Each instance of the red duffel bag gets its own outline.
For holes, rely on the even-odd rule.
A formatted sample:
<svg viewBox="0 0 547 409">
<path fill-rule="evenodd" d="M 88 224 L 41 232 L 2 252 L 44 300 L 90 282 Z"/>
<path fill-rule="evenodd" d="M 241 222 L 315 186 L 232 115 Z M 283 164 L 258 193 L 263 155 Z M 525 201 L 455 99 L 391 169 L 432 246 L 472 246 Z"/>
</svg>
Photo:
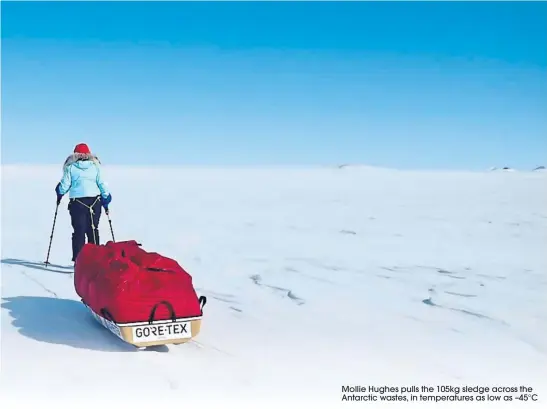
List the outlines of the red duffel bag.
<svg viewBox="0 0 547 409">
<path fill-rule="evenodd" d="M 158 322 L 167 321 L 173 323 L 201 318 L 203 307 L 206 301 L 205 297 L 198 297 L 192 283 L 192 277 L 174 260 L 156 253 L 143 250 L 135 240 L 114 243 L 110 241 L 104 245 L 86 244 L 77 257 L 74 270 L 74 283 L 76 292 L 101 323 L 113 331 L 112 324 L 119 327 L 128 326 L 142 327 L 140 332 L 133 330 L 133 338 L 144 331 L 148 336 L 141 339 L 149 344 L 156 343 L 163 343 L 170 337 L 160 336 L 178 329 L 168 325 L 163 327 L 150 327 Z M 139 344 L 136 339 L 128 339 L 118 333 L 120 337 L 133 344 Z"/>
</svg>

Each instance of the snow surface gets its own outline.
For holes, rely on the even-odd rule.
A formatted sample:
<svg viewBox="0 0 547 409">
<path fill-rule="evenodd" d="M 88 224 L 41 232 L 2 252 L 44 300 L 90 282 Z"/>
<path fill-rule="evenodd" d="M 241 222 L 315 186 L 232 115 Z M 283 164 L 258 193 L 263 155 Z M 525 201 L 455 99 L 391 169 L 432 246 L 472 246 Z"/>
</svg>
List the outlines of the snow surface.
<svg viewBox="0 0 547 409">
<path fill-rule="evenodd" d="M 2 166 L 1 394 L 4 408 L 50 406 L 57 408 L 110 407 L 144 408 L 175 407 L 333 408 L 358 407 L 547 407 L 547 303 L 547 175 L 540 172 L 491 173 L 413 172 L 368 168 L 182 169 L 103 167 L 113 195 L 111 215 L 116 240 L 138 239 L 145 249 L 173 257 L 192 274 L 197 292 L 208 297 L 201 334 L 188 344 L 139 352 L 98 325 L 84 308 L 74 290 L 70 265 L 71 229 L 66 197 L 60 207 L 49 261 L 57 265 L 44 269 L 55 206 L 54 188 L 61 175 L 60 167 Z M 530 386 L 543 402 L 451 403 L 374 403 L 341 401 L 343 385 L 410 386 L 426 385 Z M 103 215 L 100 226 L 103 241 L 111 238 L 107 220 Z"/>
</svg>

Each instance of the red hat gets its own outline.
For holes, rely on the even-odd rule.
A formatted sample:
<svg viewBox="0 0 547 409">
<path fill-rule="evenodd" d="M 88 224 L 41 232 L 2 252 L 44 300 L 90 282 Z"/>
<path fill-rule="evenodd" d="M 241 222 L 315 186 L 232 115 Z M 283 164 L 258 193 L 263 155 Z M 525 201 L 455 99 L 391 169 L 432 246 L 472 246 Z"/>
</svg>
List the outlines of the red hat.
<svg viewBox="0 0 547 409">
<path fill-rule="evenodd" d="M 87 144 L 83 143 L 81 143 L 77 145 L 76 146 L 74 149 L 74 153 L 86 154 L 90 154 L 91 152 Z"/>
</svg>

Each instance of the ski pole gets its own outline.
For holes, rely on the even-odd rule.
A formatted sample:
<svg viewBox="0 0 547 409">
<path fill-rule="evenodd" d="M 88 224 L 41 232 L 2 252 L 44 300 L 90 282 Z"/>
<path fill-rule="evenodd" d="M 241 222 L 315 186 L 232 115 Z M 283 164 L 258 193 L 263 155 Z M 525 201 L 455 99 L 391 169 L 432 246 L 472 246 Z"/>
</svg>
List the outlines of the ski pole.
<svg viewBox="0 0 547 409">
<path fill-rule="evenodd" d="M 54 231 L 55 226 L 56 222 L 56 218 L 58 213 L 58 209 L 60 204 L 59 200 L 56 205 L 55 215 L 54 216 L 53 225 L 51 233 L 48 251 L 46 259 L 47 260 L 43 263 L 46 265 L 46 268 L 49 263 L 49 259 L 52 242 Z"/>
<path fill-rule="evenodd" d="M 112 238 L 113 242 L 115 242 L 114 234 L 112 224 L 112 222 L 109 215 L 109 210 L 107 209 L 105 209 L 105 212 L 107 216 L 109 222 Z"/>
</svg>

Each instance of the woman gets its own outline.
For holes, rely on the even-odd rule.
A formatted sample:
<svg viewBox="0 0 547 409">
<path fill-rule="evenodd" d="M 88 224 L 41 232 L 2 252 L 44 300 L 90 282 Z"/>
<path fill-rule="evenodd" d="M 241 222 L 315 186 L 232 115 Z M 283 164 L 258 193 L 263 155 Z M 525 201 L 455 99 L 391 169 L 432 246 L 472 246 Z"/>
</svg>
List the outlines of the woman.
<svg viewBox="0 0 547 409">
<path fill-rule="evenodd" d="M 70 200 L 68 206 L 73 229 L 72 240 L 72 261 L 75 261 L 78 254 L 85 243 L 86 235 L 88 243 L 99 244 L 99 234 L 98 227 L 101 214 L 101 205 L 108 214 L 108 206 L 112 199 L 111 195 L 102 178 L 99 159 L 92 154 L 88 146 L 83 143 L 76 145 L 73 154 L 66 159 L 63 168 L 63 177 L 56 187 L 57 205 L 59 205 L 64 194 L 69 193 Z"/>
</svg>

